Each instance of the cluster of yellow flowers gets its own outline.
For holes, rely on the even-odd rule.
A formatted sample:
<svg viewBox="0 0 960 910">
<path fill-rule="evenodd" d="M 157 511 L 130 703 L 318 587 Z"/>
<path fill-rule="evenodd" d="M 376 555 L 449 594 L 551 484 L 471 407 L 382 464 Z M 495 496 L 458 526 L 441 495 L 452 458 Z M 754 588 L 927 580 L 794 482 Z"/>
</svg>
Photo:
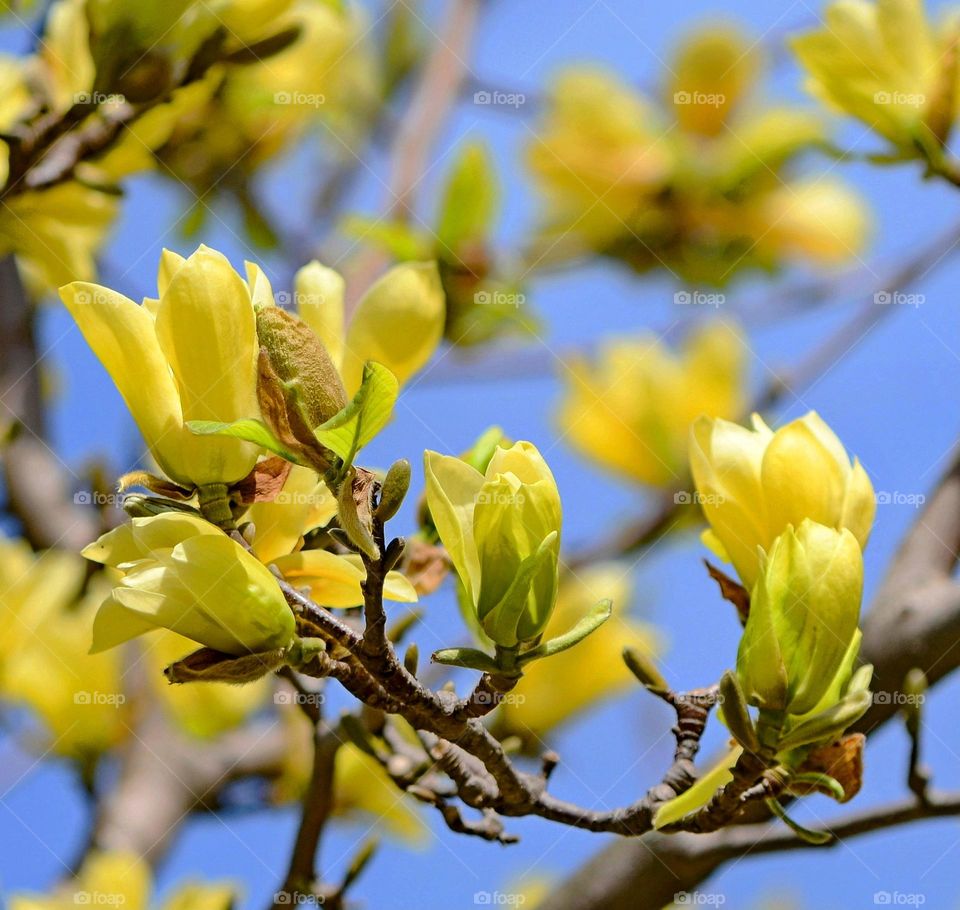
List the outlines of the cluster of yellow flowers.
<svg viewBox="0 0 960 910">
<path fill-rule="evenodd" d="M 275 308 L 274 294 L 263 271 L 248 263 L 246 279 L 240 277 L 222 254 L 202 246 L 187 259 L 165 250 L 158 275 L 158 298 L 139 305 L 109 288 L 74 281 L 60 291 L 65 304 L 120 390 L 166 480 L 145 480 L 182 497 L 198 495 L 201 507 L 210 488 L 228 495 L 253 471 L 264 450 L 255 443 L 231 436 L 194 434 L 187 425 L 192 421 L 259 422 L 257 311 Z M 313 471 L 296 465 L 273 500 L 254 503 L 255 524 L 250 552 L 195 512 L 169 511 L 139 518 L 110 532 L 85 550 L 86 557 L 117 569 L 123 577 L 102 607 L 94 627 L 94 651 L 103 650 L 157 627 L 169 629 L 229 655 L 285 648 L 294 636 L 293 617 L 265 561 L 277 566 L 324 604 L 340 607 L 361 604 L 360 582 L 363 574 L 357 557 L 300 549 L 305 534 L 328 521 L 336 511 L 333 497 Z M 425 264 L 404 264 L 388 272 L 361 300 L 347 330 L 344 326 L 343 280 L 333 271 L 313 262 L 297 274 L 295 295 L 304 326 L 313 326 L 325 342 L 347 390 L 360 394 L 362 365 L 375 358 L 405 380 L 425 363 L 441 338 L 444 308 L 435 270 Z M 417 599 L 412 586 L 398 573 L 390 573 L 384 594 L 404 602 Z M 394 331 L 398 322 L 419 324 L 421 331 L 415 334 Z M 249 604 L 243 612 L 235 610 L 238 599 Z"/>
<path fill-rule="evenodd" d="M 863 204 L 853 192 L 835 180 L 794 178 L 789 167 L 798 156 L 824 143 L 827 135 L 818 116 L 792 107 L 757 107 L 749 99 L 762 71 L 757 45 L 734 29 L 717 26 L 689 36 L 668 64 L 670 79 L 658 104 L 612 75 L 593 69 L 575 69 L 562 74 L 551 88 L 543 123 L 529 149 L 528 163 L 547 200 L 546 236 L 554 243 L 569 237 L 588 249 L 620 259 L 641 272 L 661 266 L 690 280 L 723 284 L 737 271 L 750 266 L 772 268 L 794 258 L 821 264 L 842 263 L 862 250 L 869 222 Z"/>
<path fill-rule="evenodd" d="M 39 294 L 75 279 L 93 279 L 96 256 L 119 210 L 115 189 L 131 174 L 154 169 L 206 198 L 216 188 L 237 190 L 242 200 L 249 199 L 241 185 L 248 174 L 287 147 L 318 119 L 337 120 L 339 129 L 356 128 L 378 96 L 381 78 L 362 35 L 365 27 L 352 8 L 315 0 L 218 0 L 214 3 L 156 2 L 129 3 L 56 0 L 45 17 L 45 30 L 35 55 L 0 58 L 0 131 L 35 143 L 44 131 L 35 123 L 41 110 L 47 120 L 58 115 L 77 132 L 137 113 L 103 152 L 91 152 L 49 185 L 34 189 L 23 185 L 23 175 L 10 166 L 24 151 L 0 140 L 0 254 L 15 253 L 32 290 Z M 213 41 L 219 41 L 217 53 L 203 64 L 201 75 L 193 73 L 195 57 L 212 54 Z"/>
<path fill-rule="evenodd" d="M 870 706 L 870 666 L 855 669 L 861 637 L 858 625 L 863 583 L 863 551 L 872 525 L 876 504 L 872 484 L 858 461 L 851 462 L 839 439 L 813 411 L 774 432 L 755 414 L 750 430 L 721 419 L 701 418 L 692 428 L 691 464 L 699 498 L 710 525 L 703 538 L 712 551 L 733 565 L 749 597 L 749 610 L 737 657 L 735 677 L 724 691 L 723 716 L 737 744 L 733 752 L 689 791 L 661 808 L 656 824 L 667 825 L 703 804 L 732 777 L 731 768 L 743 750 L 775 755 L 789 773 L 798 770 L 811 750 L 835 742 Z M 758 710 L 755 720 L 747 712 L 747 704 Z"/>
</svg>

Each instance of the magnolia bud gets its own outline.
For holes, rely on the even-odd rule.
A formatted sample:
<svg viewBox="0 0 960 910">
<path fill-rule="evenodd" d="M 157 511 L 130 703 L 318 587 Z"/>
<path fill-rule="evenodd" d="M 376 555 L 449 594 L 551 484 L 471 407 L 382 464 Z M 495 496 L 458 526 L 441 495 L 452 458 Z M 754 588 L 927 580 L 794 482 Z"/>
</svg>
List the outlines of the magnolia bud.
<svg viewBox="0 0 960 910">
<path fill-rule="evenodd" d="M 295 389 L 296 404 L 308 426 L 312 429 L 327 421 L 347 405 L 347 397 L 340 376 L 321 341 L 309 326 L 296 316 L 274 305 L 259 308 L 256 318 L 258 338 L 262 349 L 266 350 L 273 371 L 282 383 Z"/>
</svg>

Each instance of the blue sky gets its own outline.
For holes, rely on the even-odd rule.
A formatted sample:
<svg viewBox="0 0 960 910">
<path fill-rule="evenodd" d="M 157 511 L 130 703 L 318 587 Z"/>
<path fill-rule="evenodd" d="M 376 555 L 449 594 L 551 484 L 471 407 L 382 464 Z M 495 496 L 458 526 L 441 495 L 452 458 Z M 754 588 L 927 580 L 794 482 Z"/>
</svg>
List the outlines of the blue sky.
<svg viewBox="0 0 960 910">
<path fill-rule="evenodd" d="M 918 495 L 934 484 L 960 427 L 956 390 L 960 381 L 960 335 L 954 290 L 958 264 L 951 261 L 911 289 L 924 294 L 922 306 L 897 308 L 812 384 L 785 399 L 775 416 L 779 421 L 817 408 L 868 469 L 876 490 Z M 559 67 L 597 61 L 641 85 L 656 82 L 673 41 L 691 24 L 716 17 L 738 22 L 764 41 L 814 22 L 820 7 L 814 2 L 645 4 L 622 0 L 532 2 L 491 3 L 484 14 L 470 67 L 478 82 L 536 95 Z M 402 454 L 418 465 L 423 448 L 458 451 L 494 422 L 514 438 L 530 438 L 546 454 L 562 490 L 567 545 L 586 542 L 643 506 L 642 493 L 592 470 L 559 441 L 551 412 L 560 386 L 547 369 L 542 376 L 496 377 L 489 384 L 450 384 L 428 374 L 405 393 L 395 421 L 370 449 L 368 461 L 381 464 Z M 703 890 L 725 895 L 727 907 L 750 907 L 765 897 L 794 895 L 800 905 L 829 910 L 873 905 L 876 891 L 922 894 L 927 908 L 956 907 L 960 901 L 954 870 L 960 856 L 960 827 L 950 820 L 862 838 L 829 850 L 732 863 Z M 472 907 L 476 891 L 506 890 L 510 882 L 532 874 L 563 874 L 597 851 L 608 839 L 530 819 L 510 822 L 522 843 L 506 849 L 451 834 L 441 827 L 425 852 L 384 849 L 354 893 L 368 908 Z M 664 666 L 679 686 L 705 685 L 734 663 L 738 626 L 700 567 L 700 544 L 694 537 L 673 540 L 626 566 L 637 584 L 633 612 L 661 624 L 671 644 Z M 638 691 L 563 731 L 554 743 L 564 760 L 551 782 L 558 795 L 601 806 L 627 803 L 659 777 L 670 756 L 669 712 Z M 47 886 L 79 847 L 85 834 L 86 809 L 71 776 L 53 762 L 38 766 L 3 741 L 0 764 L 0 892 Z M 545 319 L 540 345 L 553 352 L 645 326 L 662 331 L 677 321 L 673 284 L 664 277 L 637 278 L 611 265 L 598 264 L 534 281 L 527 295 Z M 103 450 L 123 464 L 137 448 L 136 432 L 110 382 L 56 302 L 44 311 L 43 338 L 59 382 L 53 429 L 57 448 L 76 465 Z M 205 817 L 189 823 L 160 873 L 161 888 L 190 874 L 241 881 L 251 907 L 260 907 L 281 878 L 296 820 L 292 809 L 240 818 Z M 923 181 L 915 165 L 884 169 L 814 157 L 806 162 L 811 174 L 830 169 L 864 194 L 875 214 L 875 235 L 864 261 L 877 273 L 960 218 L 958 190 Z M 523 238 L 536 212 L 536 198 L 520 165 L 533 114 L 479 107 L 466 97 L 446 126 L 423 187 L 424 213 L 432 211 L 432 194 L 453 148 L 466 137 L 482 136 L 492 145 L 503 183 L 504 211 L 497 242 L 507 247 Z M 105 256 L 112 285 L 134 297 L 152 291 L 160 247 L 187 252 L 194 247 L 173 230 L 185 199 L 157 177 L 135 180 L 122 219 Z M 755 383 L 801 359 L 819 337 L 846 319 L 861 302 L 853 297 L 750 333 Z M 960 786 L 960 731 L 952 702 L 960 693 L 956 680 L 941 686 L 926 705 L 925 754 L 939 787 Z M 907 740 L 894 723 L 870 739 L 861 807 L 904 795 Z M 868 599 L 902 532 L 917 515 L 910 505 L 881 505 L 866 557 Z M 311 179 L 309 153 L 288 160 L 263 180 L 277 213 L 289 223 L 304 224 L 300 187 Z M 429 598 L 421 651 L 457 640 L 461 634 L 449 589 Z M 376 151 L 364 159 L 370 170 L 352 200 L 356 210 L 375 215 L 382 209 L 386 160 Z M 226 252 L 238 266 L 250 254 L 238 239 L 232 213 L 224 210 L 199 239 Z M 337 827 L 324 844 L 323 868 L 339 870 L 367 826 Z M 763 85 L 767 97 L 805 101 L 798 69 L 787 59 Z M 733 317 L 766 296 L 762 282 L 735 284 L 718 318 Z M 864 153 L 880 145 L 856 124 L 837 122 L 838 143 Z M 289 286 L 289 266 L 274 256 L 263 260 L 277 291 Z M 809 821 L 843 810 L 816 796 L 798 814 Z M 432 3 L 424 19 L 437 30 L 443 5 Z M 23 48 L 22 35 L 5 35 L 4 47 Z M 412 521 L 409 508 L 395 521 L 398 530 Z M 723 738 L 714 724 L 706 751 Z"/>
</svg>

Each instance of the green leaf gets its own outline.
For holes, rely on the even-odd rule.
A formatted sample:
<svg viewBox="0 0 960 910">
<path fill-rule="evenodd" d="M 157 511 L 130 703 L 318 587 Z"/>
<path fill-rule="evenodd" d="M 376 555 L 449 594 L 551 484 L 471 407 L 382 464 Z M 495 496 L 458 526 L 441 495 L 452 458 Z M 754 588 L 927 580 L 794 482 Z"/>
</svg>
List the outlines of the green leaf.
<svg viewBox="0 0 960 910">
<path fill-rule="evenodd" d="M 777 745 L 778 751 L 786 751 L 838 736 L 865 714 L 872 702 L 873 695 L 868 691 L 861 690 L 846 696 L 839 702 L 830 708 L 812 716 L 786 732 Z"/>
<path fill-rule="evenodd" d="M 466 647 L 440 650 L 433 653 L 431 661 L 446 665 L 478 670 L 490 673 L 500 673 L 500 668 L 496 660 L 491 656 L 480 650 Z"/>
<path fill-rule="evenodd" d="M 467 244 L 482 240 L 490 231 L 497 206 L 497 177 L 489 152 L 482 142 L 471 142 L 464 145 L 449 174 L 443 192 L 436 234 L 443 248 L 442 253 L 455 255 Z"/>
<path fill-rule="evenodd" d="M 834 837 L 830 832 L 814 831 L 805 828 L 788 816 L 786 812 L 776 799 L 767 799 L 765 802 L 770 811 L 786 824 L 805 842 L 817 845 L 828 844 Z"/>
<path fill-rule="evenodd" d="M 569 630 L 565 633 L 549 640 L 535 648 L 522 654 L 517 662 L 522 666 L 531 661 L 551 656 L 573 647 L 595 631 L 610 617 L 612 610 L 612 602 L 607 599 L 599 602 Z"/>
<path fill-rule="evenodd" d="M 415 230 L 405 223 L 397 221 L 386 221 L 354 215 L 345 218 L 340 228 L 346 235 L 378 245 L 391 255 L 393 259 L 401 262 L 433 258 L 432 244 L 426 234 Z"/>
<path fill-rule="evenodd" d="M 186 421 L 187 428 L 196 435 L 219 435 L 239 438 L 256 444 L 274 453 L 295 464 L 305 464 L 300 458 L 281 443 L 264 423 L 257 419 L 247 418 L 229 423 L 205 420 Z"/>
<path fill-rule="evenodd" d="M 399 389 L 396 377 L 383 365 L 371 361 L 364 366 L 362 383 L 356 394 L 346 407 L 315 429 L 314 434 L 318 442 L 335 453 L 348 465 L 352 463 L 356 453 L 378 433 L 390 419 Z"/>
</svg>

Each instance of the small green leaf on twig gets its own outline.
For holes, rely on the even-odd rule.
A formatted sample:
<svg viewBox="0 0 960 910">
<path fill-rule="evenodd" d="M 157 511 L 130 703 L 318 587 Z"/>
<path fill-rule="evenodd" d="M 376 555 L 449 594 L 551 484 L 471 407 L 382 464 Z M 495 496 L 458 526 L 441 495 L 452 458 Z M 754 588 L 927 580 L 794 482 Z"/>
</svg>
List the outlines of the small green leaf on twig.
<svg viewBox="0 0 960 910">
<path fill-rule="evenodd" d="M 490 673 L 499 673 L 501 669 L 494 658 L 482 651 L 471 648 L 452 648 L 434 652 L 430 660 L 434 662 L 446 665 L 478 670 Z"/>
<path fill-rule="evenodd" d="M 567 632 L 549 640 L 529 651 L 523 653 L 518 657 L 518 662 L 521 667 L 531 661 L 548 657 L 568 649 L 574 646 L 598 629 L 610 617 L 612 610 L 612 604 L 610 600 L 603 600 L 598 603 Z"/>
</svg>

